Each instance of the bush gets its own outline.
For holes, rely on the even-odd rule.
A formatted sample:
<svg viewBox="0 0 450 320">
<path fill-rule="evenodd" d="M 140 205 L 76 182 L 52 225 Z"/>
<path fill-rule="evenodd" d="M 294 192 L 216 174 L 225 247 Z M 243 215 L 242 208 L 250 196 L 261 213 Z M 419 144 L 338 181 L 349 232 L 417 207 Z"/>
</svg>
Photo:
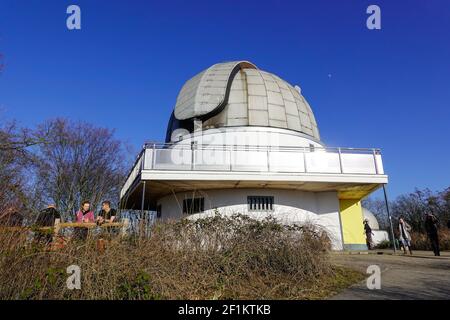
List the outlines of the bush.
<svg viewBox="0 0 450 320">
<path fill-rule="evenodd" d="M 385 240 L 381 241 L 378 245 L 377 243 L 376 249 L 384 249 L 391 248 L 392 246 L 391 241 L 387 240 Z"/>
<path fill-rule="evenodd" d="M 432 250 L 430 242 L 427 236 L 428 235 L 424 233 L 414 232 L 411 235 L 412 239 L 412 243 L 411 244 L 413 249 L 418 250 Z M 439 236 L 440 250 L 450 250 L 450 231 L 447 229 L 442 229 L 440 230 L 439 231 Z"/>
<path fill-rule="evenodd" d="M 57 251 L 50 251 L 44 247 L 30 243 L 25 240 L 14 241 L 3 232 L 0 237 L 0 299 L 294 299 L 318 297 L 328 294 L 337 287 L 348 285 L 345 271 L 332 266 L 329 260 L 327 235 L 311 226 L 283 226 L 270 219 L 258 221 L 242 216 L 225 217 L 217 215 L 213 217 L 193 221 L 185 220 L 153 225 L 150 238 L 115 238 L 108 241 L 105 249 L 98 252 L 95 237 L 83 242 L 69 241 L 67 245 Z M 81 290 L 67 290 L 65 269 L 73 263 L 81 268 Z"/>
</svg>

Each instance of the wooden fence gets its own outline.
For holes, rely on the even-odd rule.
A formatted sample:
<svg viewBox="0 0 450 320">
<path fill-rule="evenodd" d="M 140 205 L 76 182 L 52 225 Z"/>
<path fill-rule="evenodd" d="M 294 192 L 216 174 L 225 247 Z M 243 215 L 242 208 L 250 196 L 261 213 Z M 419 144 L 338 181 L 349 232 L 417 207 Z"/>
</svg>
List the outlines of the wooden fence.
<svg viewBox="0 0 450 320">
<path fill-rule="evenodd" d="M 56 236 L 62 229 L 67 228 L 82 228 L 93 229 L 98 227 L 103 228 L 120 228 L 120 232 L 119 234 L 123 236 L 127 234 L 127 232 L 129 225 L 129 219 L 124 218 L 121 222 L 104 223 L 100 225 L 96 223 L 91 223 L 69 222 L 61 222 L 60 219 L 55 219 L 54 226 L 40 227 L 5 226 L 0 226 L 0 230 L 1 229 L 12 231 L 39 231 L 37 230 L 46 231 L 53 231 L 52 233 Z"/>
</svg>

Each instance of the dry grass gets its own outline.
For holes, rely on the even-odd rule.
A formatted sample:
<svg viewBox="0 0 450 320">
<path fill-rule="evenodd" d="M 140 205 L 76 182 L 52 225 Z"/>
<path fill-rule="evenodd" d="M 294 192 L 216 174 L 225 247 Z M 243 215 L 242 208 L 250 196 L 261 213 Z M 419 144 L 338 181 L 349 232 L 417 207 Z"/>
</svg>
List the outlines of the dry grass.
<svg viewBox="0 0 450 320">
<path fill-rule="evenodd" d="M 218 216 L 194 221 L 185 220 L 154 225 L 149 238 L 130 237 L 125 239 L 115 238 L 110 240 L 104 250 L 98 251 L 96 238 L 83 242 L 70 241 L 66 246 L 56 251 L 50 251 L 41 245 L 31 244 L 25 238 L 3 232 L 0 237 L 0 299 L 320 299 L 361 279 L 361 275 L 355 272 L 333 267 L 329 260 L 327 236 L 311 226 L 282 227 L 273 220 L 257 221 L 243 216 L 226 217 Z M 81 290 L 68 290 L 66 286 L 66 268 L 74 263 L 81 268 Z"/>
<path fill-rule="evenodd" d="M 411 241 L 412 251 L 417 250 L 432 251 L 431 243 L 426 233 L 422 232 L 412 232 L 411 235 L 412 240 Z M 439 231 L 439 235 L 440 251 L 446 251 L 450 250 L 450 230 L 446 229 L 441 229 Z M 392 241 L 384 241 L 377 245 L 377 248 L 380 249 L 392 248 Z M 396 242 L 398 247 L 400 244 L 398 239 Z"/>
<path fill-rule="evenodd" d="M 427 250 L 431 251 L 432 249 L 431 244 L 429 240 L 427 235 L 424 233 L 413 232 L 411 235 L 412 239 L 412 248 L 416 250 Z M 440 250 L 450 250 L 450 231 L 447 229 L 442 229 L 440 230 L 439 231 L 439 236 Z"/>
</svg>

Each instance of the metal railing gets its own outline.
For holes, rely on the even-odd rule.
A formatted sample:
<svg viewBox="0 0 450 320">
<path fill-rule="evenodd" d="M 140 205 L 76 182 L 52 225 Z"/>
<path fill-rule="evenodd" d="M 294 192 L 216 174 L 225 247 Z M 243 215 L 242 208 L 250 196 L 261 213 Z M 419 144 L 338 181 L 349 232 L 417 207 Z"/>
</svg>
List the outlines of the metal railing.
<svg viewBox="0 0 450 320">
<path fill-rule="evenodd" d="M 336 148 L 281 146 L 231 145 L 213 145 L 180 143 L 164 144 L 153 143 L 145 145 L 138 157 L 127 179 L 122 191 L 127 190 L 142 171 L 148 170 L 171 171 L 211 171 L 278 173 L 307 173 L 330 174 L 358 174 L 375 175 L 384 174 L 380 149 L 354 148 Z"/>
</svg>

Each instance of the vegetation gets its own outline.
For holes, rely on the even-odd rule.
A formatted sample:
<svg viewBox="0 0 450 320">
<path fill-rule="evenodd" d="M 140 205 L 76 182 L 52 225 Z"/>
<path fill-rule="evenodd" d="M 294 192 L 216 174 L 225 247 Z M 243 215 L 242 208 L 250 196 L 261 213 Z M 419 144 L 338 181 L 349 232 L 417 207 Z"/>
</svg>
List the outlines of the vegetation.
<svg viewBox="0 0 450 320">
<path fill-rule="evenodd" d="M 95 208 L 101 201 L 106 199 L 118 202 L 118 195 L 127 171 L 126 151 L 122 142 L 114 138 L 112 130 L 93 126 L 84 122 L 71 122 L 65 119 L 55 119 L 39 126 L 38 135 L 47 137 L 45 143 L 39 145 L 35 152 L 37 160 L 34 165 L 37 182 L 43 196 L 47 201 L 55 204 L 60 211 L 73 216 L 79 208 L 81 201 L 90 200 Z"/>
<path fill-rule="evenodd" d="M 363 278 L 360 273 L 333 266 L 330 262 L 327 235 L 311 226 L 283 226 L 272 220 L 256 221 L 244 216 L 225 217 L 217 215 L 195 221 L 185 220 L 154 225 L 148 238 L 114 238 L 109 241 L 104 251 L 97 251 L 96 238 L 91 238 L 85 243 L 70 242 L 64 247 L 56 251 L 50 251 L 40 245 L 27 243 L 26 239 L 0 233 L 0 299 L 317 299 L 325 297 Z M 66 286 L 66 268 L 74 263 L 81 268 L 81 290 L 69 290 Z"/>
<path fill-rule="evenodd" d="M 402 215 L 412 228 L 412 247 L 416 250 L 431 250 L 424 226 L 424 222 L 426 213 L 430 212 L 438 218 L 440 228 L 439 233 L 441 250 L 450 250 L 450 231 L 447 226 L 450 221 L 450 186 L 442 191 L 434 192 L 428 189 L 420 190 L 417 189 L 412 193 L 401 195 L 389 203 L 394 229 L 394 235 L 398 239 L 398 220 Z M 367 199 L 362 204 L 376 215 L 381 229 L 388 230 L 390 228 L 385 205 L 384 200 L 378 199 Z M 390 243 L 383 243 L 380 247 L 386 247 Z"/>
<path fill-rule="evenodd" d="M 4 220 L 16 211 L 22 210 L 31 202 L 32 196 L 29 196 L 33 193 L 31 186 L 27 183 L 26 174 L 35 159 L 29 149 L 29 148 L 43 142 L 45 137 L 39 137 L 32 131 L 25 129 L 20 129 L 14 121 L 9 123 L 4 123 L 0 128 L 0 221 Z"/>
<path fill-rule="evenodd" d="M 76 122 L 63 119 L 54 119 L 41 124 L 34 130 L 19 128 L 15 122 L 0 123 L 0 221 L 18 213 L 32 223 L 36 213 L 49 203 L 55 204 L 62 214 L 65 220 L 72 218 L 83 200 L 90 200 L 95 209 L 102 200 L 107 199 L 117 203 L 119 191 L 127 172 L 129 162 L 127 149 L 125 144 L 114 137 L 114 131 L 109 129 L 96 127 L 86 122 Z"/>
<path fill-rule="evenodd" d="M 93 236 L 83 243 L 72 240 L 57 248 L 50 248 L 30 240 L 30 231 L 0 229 L 0 299 L 321 299 L 364 278 L 362 274 L 333 265 L 329 259 L 329 240 L 326 234 L 312 226 L 282 226 L 272 220 L 258 221 L 240 215 L 229 218 L 217 216 L 194 221 L 186 220 L 153 225 L 147 238 L 134 234 L 126 238 L 115 237 L 108 241 L 105 249 L 100 249 L 98 236 Z M 0 226 L 8 218 L 18 213 L 25 215 L 25 225 L 33 225 L 36 212 L 50 202 L 56 204 L 66 220 L 72 216 L 82 200 L 91 200 L 94 208 L 105 198 L 116 201 L 129 164 L 125 144 L 115 138 L 112 130 L 96 127 L 84 122 L 75 122 L 62 119 L 55 119 L 41 124 L 34 130 L 20 128 L 15 122 L 0 123 Z M 444 231 L 446 221 L 450 219 L 450 188 L 436 193 L 424 190 L 401 196 L 390 204 L 395 223 L 401 215 L 413 226 L 413 249 L 430 249 L 423 228 L 424 213 L 431 210 L 441 221 L 441 249 L 450 249 L 450 233 Z M 74 263 L 82 269 L 82 290 L 69 290 L 66 285 L 66 268 Z M 379 200 L 366 200 L 365 205 L 377 215 L 382 228 L 388 228 L 384 204 Z"/>
</svg>

